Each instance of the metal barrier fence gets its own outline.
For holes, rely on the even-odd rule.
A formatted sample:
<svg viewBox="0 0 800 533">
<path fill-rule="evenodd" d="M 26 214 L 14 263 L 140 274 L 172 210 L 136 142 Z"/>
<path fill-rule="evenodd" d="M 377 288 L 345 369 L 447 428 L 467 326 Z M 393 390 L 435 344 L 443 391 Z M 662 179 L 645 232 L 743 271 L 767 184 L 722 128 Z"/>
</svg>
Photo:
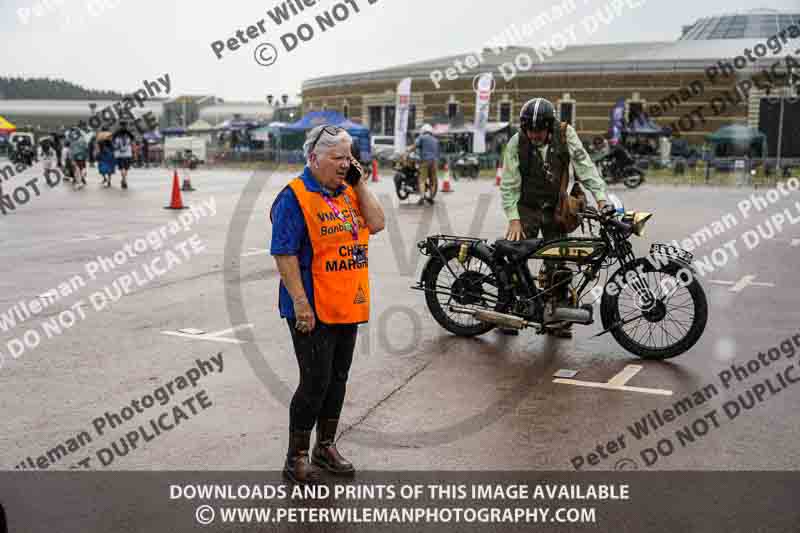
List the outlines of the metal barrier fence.
<svg viewBox="0 0 800 533">
<path fill-rule="evenodd" d="M 752 158 L 715 158 L 710 160 L 677 158 L 665 160 L 654 158 L 637 158 L 636 166 L 644 171 L 647 179 L 654 182 L 667 182 L 695 184 L 748 186 L 773 185 L 779 181 L 788 177 L 800 175 L 800 159 L 782 159 L 779 168 L 775 158 L 756 159 Z"/>
</svg>

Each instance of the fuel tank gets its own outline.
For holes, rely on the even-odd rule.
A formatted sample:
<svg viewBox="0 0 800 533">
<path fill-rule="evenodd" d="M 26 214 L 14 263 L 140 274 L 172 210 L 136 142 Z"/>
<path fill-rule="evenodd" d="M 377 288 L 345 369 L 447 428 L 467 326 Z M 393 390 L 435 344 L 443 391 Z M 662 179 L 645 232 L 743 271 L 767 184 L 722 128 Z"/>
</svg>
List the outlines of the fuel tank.
<svg viewBox="0 0 800 533">
<path fill-rule="evenodd" d="M 551 242 L 545 245 L 534 253 L 532 258 L 575 262 L 580 263 L 590 262 L 595 260 L 605 252 L 606 245 L 602 240 L 596 239 L 585 239 L 575 238 Z"/>
</svg>

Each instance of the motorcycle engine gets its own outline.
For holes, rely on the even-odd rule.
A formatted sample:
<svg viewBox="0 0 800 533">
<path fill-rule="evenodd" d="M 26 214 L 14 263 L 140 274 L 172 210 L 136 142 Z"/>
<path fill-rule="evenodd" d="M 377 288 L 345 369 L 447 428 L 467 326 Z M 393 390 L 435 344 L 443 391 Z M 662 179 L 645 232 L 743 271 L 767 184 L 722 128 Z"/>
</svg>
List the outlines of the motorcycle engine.
<svg viewBox="0 0 800 533">
<path fill-rule="evenodd" d="M 549 269 L 544 266 L 539 270 L 538 280 L 541 290 L 545 291 L 552 287 L 561 284 L 559 288 L 548 294 L 550 301 L 554 297 L 557 302 L 562 305 L 577 306 L 576 296 L 572 290 L 571 283 L 574 275 L 573 271 L 563 265 L 557 269 Z"/>
</svg>

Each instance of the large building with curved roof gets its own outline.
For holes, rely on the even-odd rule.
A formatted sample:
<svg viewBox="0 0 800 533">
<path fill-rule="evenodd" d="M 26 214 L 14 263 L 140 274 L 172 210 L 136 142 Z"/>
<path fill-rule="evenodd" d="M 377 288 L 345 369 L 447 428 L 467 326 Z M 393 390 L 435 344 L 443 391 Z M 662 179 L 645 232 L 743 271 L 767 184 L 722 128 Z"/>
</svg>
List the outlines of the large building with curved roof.
<svg viewBox="0 0 800 533">
<path fill-rule="evenodd" d="M 569 46 L 551 55 L 532 48 L 512 47 L 449 56 L 379 70 L 315 78 L 304 82 L 302 89 L 304 111 L 328 109 L 340 111 L 352 119 L 369 126 L 374 134 L 393 134 L 396 84 L 405 77 L 412 77 L 412 108 L 409 119 L 412 130 L 437 117 L 454 117 L 460 113 L 470 123 L 475 113 L 474 76 L 482 72 L 492 72 L 496 81 L 489 120 L 516 123 L 520 107 L 529 99 L 540 95 L 556 103 L 563 119 L 573 122 L 581 136 L 592 137 L 608 133 L 610 110 L 621 97 L 625 99 L 628 119 L 644 111 L 660 126 L 673 128 L 676 135 L 686 137 L 692 144 L 701 144 L 707 134 L 726 124 L 741 123 L 768 130 L 777 108 L 775 95 L 797 96 L 800 73 L 785 89 L 787 75 L 786 55 L 795 54 L 800 69 L 800 58 L 795 51 L 800 47 L 800 12 L 790 13 L 767 10 L 754 10 L 744 13 L 702 18 L 683 28 L 681 36 L 673 41 Z M 448 69 L 458 62 L 468 65 L 470 56 L 480 56 L 481 64 L 464 75 Z"/>
</svg>

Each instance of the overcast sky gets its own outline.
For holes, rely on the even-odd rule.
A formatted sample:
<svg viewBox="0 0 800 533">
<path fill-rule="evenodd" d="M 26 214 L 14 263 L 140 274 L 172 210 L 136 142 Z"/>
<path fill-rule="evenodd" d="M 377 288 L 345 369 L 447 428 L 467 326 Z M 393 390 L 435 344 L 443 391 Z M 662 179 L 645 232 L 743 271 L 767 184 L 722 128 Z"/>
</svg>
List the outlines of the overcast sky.
<svg viewBox="0 0 800 533">
<path fill-rule="evenodd" d="M 173 94 L 215 94 L 229 100 L 263 100 L 267 94 L 298 93 L 303 80 L 317 76 L 375 69 L 465 52 L 482 47 L 487 40 L 513 23 L 520 25 L 564 2 L 533 2 L 529 0 L 495 0 L 487 3 L 468 0 L 346 0 L 350 17 L 324 32 L 315 24 L 315 16 L 335 7 L 341 0 L 322 0 L 278 27 L 266 13 L 280 3 L 276 0 L 230 0 L 226 2 L 175 0 L 0 0 L 0 22 L 4 43 L 0 56 L 0 74 L 15 76 L 46 76 L 65 79 L 89 88 L 128 91 L 136 89 L 144 80 L 170 74 Z M 576 9 L 538 37 L 523 45 L 534 45 L 573 24 L 578 44 L 590 43 L 675 40 L 684 26 L 701 17 L 748 10 L 756 7 L 800 11 L 797 0 L 773 0 L 759 5 L 747 0 L 616 0 L 623 6 L 615 20 L 590 32 L 581 21 L 609 4 L 609 0 L 574 0 Z M 266 33 L 232 51 L 225 49 L 221 60 L 216 58 L 210 46 L 212 41 L 225 40 L 263 19 Z M 316 35 L 287 54 L 279 37 L 305 23 L 313 25 Z M 263 68 L 253 60 L 257 44 L 271 42 L 279 50 L 275 64 Z M 361 12 L 354 13 L 353 2 Z"/>
</svg>

